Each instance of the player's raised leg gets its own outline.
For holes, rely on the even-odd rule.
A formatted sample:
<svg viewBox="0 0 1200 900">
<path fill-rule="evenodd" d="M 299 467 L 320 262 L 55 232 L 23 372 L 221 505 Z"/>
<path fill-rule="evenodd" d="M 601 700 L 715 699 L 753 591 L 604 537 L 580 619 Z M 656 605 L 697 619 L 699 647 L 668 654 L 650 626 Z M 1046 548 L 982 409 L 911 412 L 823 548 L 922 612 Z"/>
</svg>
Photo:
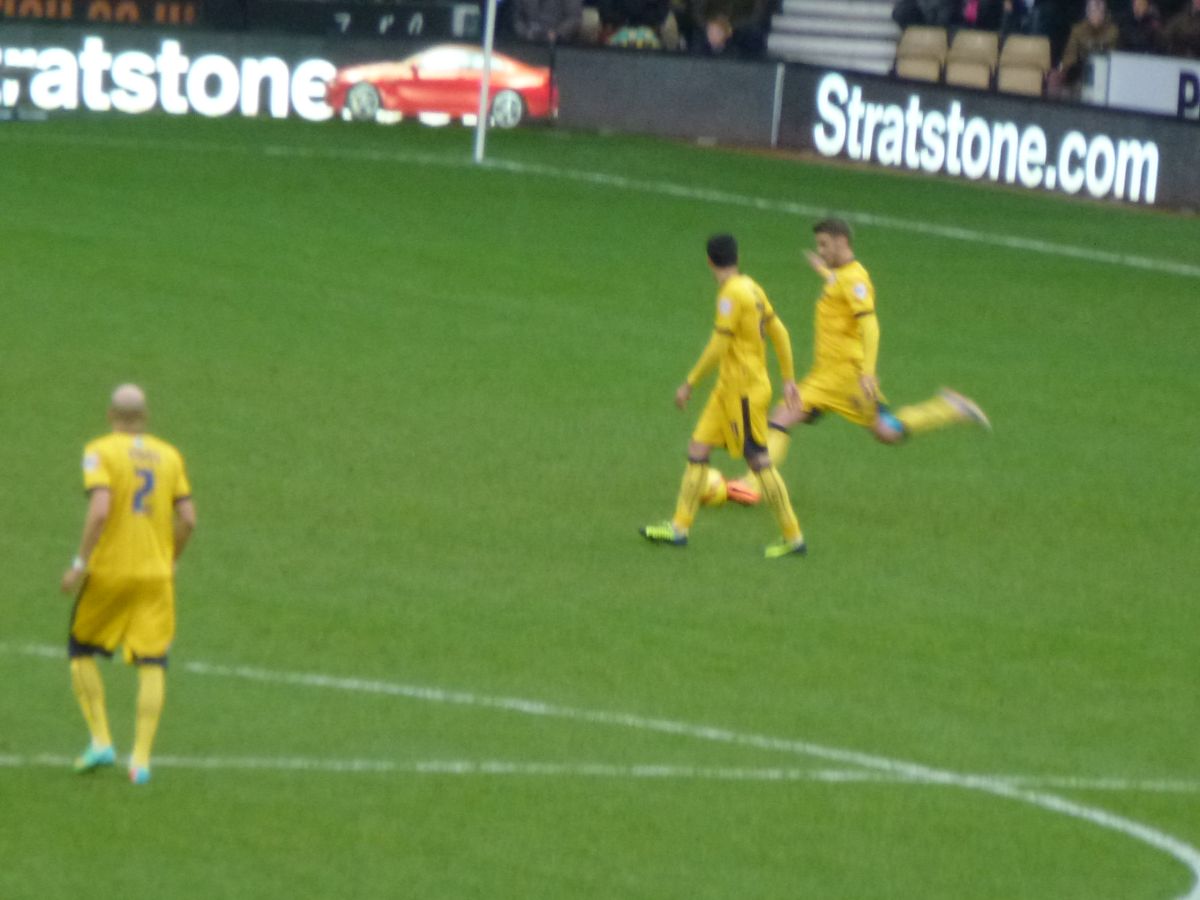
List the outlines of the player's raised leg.
<svg viewBox="0 0 1200 900">
<path fill-rule="evenodd" d="M 892 416 L 883 409 L 875 427 L 876 436 L 888 443 L 894 443 L 904 437 L 942 429 L 957 424 L 975 424 L 991 431 L 990 421 L 980 406 L 968 397 L 952 390 L 942 389 L 933 397 L 923 402 L 901 408 Z"/>
</svg>

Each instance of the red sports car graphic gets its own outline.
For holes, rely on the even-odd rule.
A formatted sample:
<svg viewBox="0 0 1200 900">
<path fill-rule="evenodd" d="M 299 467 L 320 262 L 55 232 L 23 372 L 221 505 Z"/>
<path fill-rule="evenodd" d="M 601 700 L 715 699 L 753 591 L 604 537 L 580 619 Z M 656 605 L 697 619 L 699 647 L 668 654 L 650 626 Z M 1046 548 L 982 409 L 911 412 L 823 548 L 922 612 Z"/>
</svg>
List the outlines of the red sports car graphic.
<svg viewBox="0 0 1200 900">
<path fill-rule="evenodd" d="M 399 61 L 368 63 L 339 69 L 327 87 L 326 101 L 338 117 L 359 121 L 374 121 L 432 114 L 461 118 L 478 116 L 484 56 L 480 47 L 466 45 L 439 45 Z M 493 54 L 489 82 L 489 105 L 492 126 L 510 128 L 527 119 L 557 116 L 558 99 L 549 68 L 532 66 L 502 54 Z"/>
</svg>

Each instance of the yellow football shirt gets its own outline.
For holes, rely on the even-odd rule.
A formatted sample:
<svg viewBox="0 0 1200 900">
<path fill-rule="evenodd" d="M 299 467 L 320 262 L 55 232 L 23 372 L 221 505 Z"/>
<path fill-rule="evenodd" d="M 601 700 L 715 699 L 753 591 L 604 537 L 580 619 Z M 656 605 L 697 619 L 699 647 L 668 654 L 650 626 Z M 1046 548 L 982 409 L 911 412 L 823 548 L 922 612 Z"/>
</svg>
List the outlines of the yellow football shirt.
<svg viewBox="0 0 1200 900">
<path fill-rule="evenodd" d="M 849 364 L 861 370 L 865 353 L 857 318 L 875 313 L 875 291 L 869 275 L 861 263 L 855 260 L 845 265 L 833 270 L 816 305 L 814 370 L 841 367 Z"/>
<path fill-rule="evenodd" d="M 738 274 L 725 281 L 718 291 L 715 330 L 731 337 L 728 348 L 720 362 L 717 389 L 745 396 L 763 388 L 770 392 L 770 382 L 766 359 L 765 331 L 767 324 L 776 314 L 764 290 L 750 276 Z"/>
<path fill-rule="evenodd" d="M 83 475 L 85 491 L 106 487 L 111 493 L 109 518 L 87 564 L 90 571 L 98 575 L 143 580 L 170 578 L 173 572 L 174 555 L 174 505 L 191 494 L 182 456 L 173 446 L 152 436 L 115 432 L 87 443 L 83 458 Z"/>
</svg>

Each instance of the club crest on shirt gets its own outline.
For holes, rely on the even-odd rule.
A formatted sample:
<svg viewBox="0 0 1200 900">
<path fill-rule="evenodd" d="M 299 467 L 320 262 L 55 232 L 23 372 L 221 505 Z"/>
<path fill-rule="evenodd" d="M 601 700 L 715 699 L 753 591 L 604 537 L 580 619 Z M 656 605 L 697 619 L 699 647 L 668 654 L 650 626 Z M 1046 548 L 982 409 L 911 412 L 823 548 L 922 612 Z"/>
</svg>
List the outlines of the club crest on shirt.
<svg viewBox="0 0 1200 900">
<path fill-rule="evenodd" d="M 865 283 L 859 282 L 854 285 L 853 290 L 854 296 L 860 301 L 865 301 L 868 294 L 868 290 Z"/>
<path fill-rule="evenodd" d="M 721 315 L 727 316 L 731 314 L 733 307 L 732 301 L 726 297 L 720 297 L 718 303 L 718 309 Z"/>
</svg>

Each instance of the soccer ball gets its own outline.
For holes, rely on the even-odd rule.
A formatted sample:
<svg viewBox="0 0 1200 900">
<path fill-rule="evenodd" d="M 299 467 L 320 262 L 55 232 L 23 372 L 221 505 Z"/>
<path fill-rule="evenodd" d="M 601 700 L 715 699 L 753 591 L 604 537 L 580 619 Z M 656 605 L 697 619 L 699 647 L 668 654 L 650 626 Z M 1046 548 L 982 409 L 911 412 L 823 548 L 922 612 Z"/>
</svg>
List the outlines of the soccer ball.
<svg viewBox="0 0 1200 900">
<path fill-rule="evenodd" d="M 707 474 L 707 481 L 704 491 L 701 496 L 701 505 L 715 507 L 726 502 L 727 497 L 726 480 L 723 474 L 714 467 L 709 467 Z"/>
</svg>

